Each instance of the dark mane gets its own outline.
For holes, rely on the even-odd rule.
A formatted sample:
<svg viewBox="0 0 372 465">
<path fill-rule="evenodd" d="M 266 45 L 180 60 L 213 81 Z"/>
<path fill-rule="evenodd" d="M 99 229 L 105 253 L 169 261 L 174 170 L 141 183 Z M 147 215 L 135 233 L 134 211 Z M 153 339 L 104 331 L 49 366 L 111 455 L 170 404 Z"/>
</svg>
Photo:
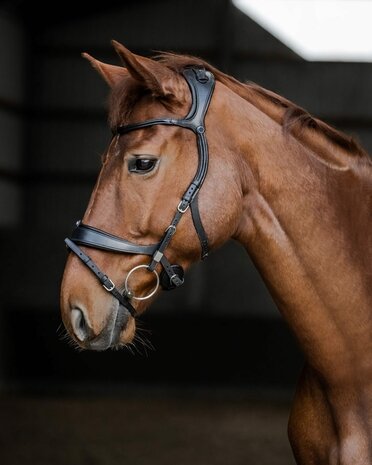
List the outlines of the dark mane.
<svg viewBox="0 0 372 465">
<path fill-rule="evenodd" d="M 304 109 L 283 97 L 256 84 L 251 82 L 243 83 L 232 77 L 220 71 L 205 61 L 195 56 L 180 55 L 167 52 L 163 52 L 153 58 L 161 62 L 176 73 L 181 73 L 184 68 L 188 66 L 202 66 L 213 73 L 216 79 L 228 87 L 242 97 L 254 104 L 260 97 L 269 102 L 284 110 L 282 123 L 284 133 L 297 134 L 303 129 L 307 128 L 318 132 L 340 148 L 354 155 L 365 157 L 367 154 L 354 138 L 341 132 L 324 122 L 312 116 Z M 110 121 L 115 124 L 119 121 L 124 121 L 130 116 L 130 110 L 136 102 L 143 96 L 144 90 L 137 86 L 131 85 L 131 89 L 126 88 L 125 83 L 116 90 L 115 88 L 111 98 L 110 113 Z M 125 108 L 119 108 L 118 102 L 125 102 Z"/>
</svg>

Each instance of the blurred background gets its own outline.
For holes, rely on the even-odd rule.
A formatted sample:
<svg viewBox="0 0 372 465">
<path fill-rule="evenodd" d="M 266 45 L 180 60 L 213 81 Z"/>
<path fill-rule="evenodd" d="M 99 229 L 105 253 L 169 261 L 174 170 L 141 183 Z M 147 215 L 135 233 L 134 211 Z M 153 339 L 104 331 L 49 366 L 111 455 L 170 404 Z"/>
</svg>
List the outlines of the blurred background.
<svg viewBox="0 0 372 465">
<path fill-rule="evenodd" d="M 114 38 L 138 54 L 149 56 L 158 50 L 168 50 L 200 56 L 235 77 L 256 82 L 292 100 L 338 128 L 358 137 L 367 150 L 372 149 L 372 65 L 367 61 L 307 61 L 229 0 L 107 0 L 102 4 L 66 1 L 61 4 L 19 1 L 0 1 L 0 264 L 0 461 L 2 465 L 49 464 L 188 464 L 293 463 L 286 437 L 286 426 L 291 399 L 303 361 L 301 353 L 245 251 L 233 241 L 193 268 L 182 289 L 163 294 L 141 320 L 148 341 L 133 354 L 126 350 L 103 353 L 77 352 L 64 340 L 59 311 L 59 288 L 66 256 L 63 240 L 84 211 L 100 167 L 100 157 L 111 137 L 106 122 L 106 85 L 79 54 L 85 50 L 102 61 L 120 64 L 109 42 Z"/>
</svg>

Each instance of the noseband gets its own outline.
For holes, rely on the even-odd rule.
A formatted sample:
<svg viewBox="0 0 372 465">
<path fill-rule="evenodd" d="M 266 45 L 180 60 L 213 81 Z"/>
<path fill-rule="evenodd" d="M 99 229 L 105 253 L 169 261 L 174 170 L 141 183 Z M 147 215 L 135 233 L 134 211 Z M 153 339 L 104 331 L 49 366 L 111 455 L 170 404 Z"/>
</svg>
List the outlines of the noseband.
<svg viewBox="0 0 372 465">
<path fill-rule="evenodd" d="M 135 317 L 136 313 L 129 300 L 145 300 L 154 295 L 160 284 L 164 290 L 171 290 L 183 284 L 184 280 L 184 269 L 179 265 L 171 265 L 164 254 L 165 250 L 176 232 L 177 226 L 184 213 L 190 208 L 195 229 L 199 238 L 201 246 L 201 258 L 205 259 L 208 254 L 208 239 L 201 220 L 198 205 L 198 193 L 205 179 L 207 173 L 209 156 L 204 124 L 205 118 L 213 92 L 215 83 L 213 74 L 202 68 L 187 68 L 182 72 L 191 90 L 192 104 L 189 112 L 185 118 L 181 119 L 166 118 L 162 119 L 153 119 L 138 123 L 116 127 L 113 135 L 122 135 L 132 131 L 156 125 L 178 126 L 191 130 L 196 134 L 198 151 L 198 166 L 196 174 L 181 199 L 171 222 L 159 243 L 150 245 L 138 245 L 88 225 L 78 222 L 70 237 L 65 239 L 66 246 L 91 270 L 101 283 L 105 290 L 109 292 Z M 147 255 L 152 256 L 149 265 L 139 265 L 130 270 L 125 280 L 123 294 L 118 290 L 110 278 L 104 274 L 89 256 L 84 253 L 78 245 L 114 252 Z M 134 296 L 128 286 L 129 277 L 141 268 L 154 273 L 156 280 L 156 286 L 147 296 L 141 297 Z M 160 263 L 163 271 L 158 275 L 155 267 Z"/>
</svg>

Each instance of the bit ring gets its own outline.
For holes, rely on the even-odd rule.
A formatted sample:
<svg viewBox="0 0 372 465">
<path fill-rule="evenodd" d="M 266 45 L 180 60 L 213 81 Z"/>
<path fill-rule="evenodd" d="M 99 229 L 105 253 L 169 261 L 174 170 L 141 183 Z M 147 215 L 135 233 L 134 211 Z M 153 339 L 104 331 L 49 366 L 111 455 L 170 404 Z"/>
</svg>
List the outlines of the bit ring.
<svg viewBox="0 0 372 465">
<path fill-rule="evenodd" d="M 156 292 L 159 288 L 160 282 L 159 276 L 156 270 L 149 270 L 149 266 L 147 265 L 142 264 L 135 267 L 130 270 L 126 277 L 124 287 L 125 285 L 125 293 L 135 300 L 139 300 L 139 301 L 148 299 L 152 297 Z M 148 295 L 141 297 L 136 297 L 128 287 L 128 281 L 132 273 L 141 268 L 144 268 L 151 272 L 155 274 L 156 278 L 156 283 L 155 287 Z"/>
</svg>

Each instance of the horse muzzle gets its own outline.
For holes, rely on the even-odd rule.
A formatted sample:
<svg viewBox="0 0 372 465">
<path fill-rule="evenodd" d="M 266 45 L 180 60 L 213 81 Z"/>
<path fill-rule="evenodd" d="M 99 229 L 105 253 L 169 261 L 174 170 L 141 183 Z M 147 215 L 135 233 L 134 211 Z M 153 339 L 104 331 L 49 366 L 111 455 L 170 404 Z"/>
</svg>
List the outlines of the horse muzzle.
<svg viewBox="0 0 372 465">
<path fill-rule="evenodd" d="M 134 321 L 132 331 L 128 328 L 130 319 L 130 311 L 121 305 L 118 305 L 115 311 L 111 312 L 107 322 L 103 329 L 97 335 L 94 331 L 85 311 L 77 307 L 72 308 L 70 314 L 70 327 L 73 335 L 80 347 L 88 350 L 103 351 L 112 348 L 120 346 L 131 340 L 124 340 L 130 338 L 130 336 L 125 337 L 125 332 L 129 330 L 130 333 L 134 332 Z"/>
</svg>

